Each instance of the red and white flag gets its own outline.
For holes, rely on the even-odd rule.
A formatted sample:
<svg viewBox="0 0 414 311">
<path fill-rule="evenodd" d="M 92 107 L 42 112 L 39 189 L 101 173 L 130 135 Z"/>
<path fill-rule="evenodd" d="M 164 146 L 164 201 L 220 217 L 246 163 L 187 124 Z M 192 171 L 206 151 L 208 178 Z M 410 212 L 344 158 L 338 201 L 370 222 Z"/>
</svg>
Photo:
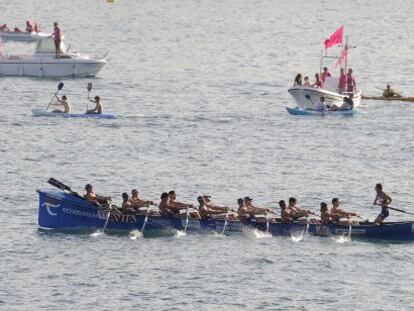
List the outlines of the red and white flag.
<svg viewBox="0 0 414 311">
<path fill-rule="evenodd" d="M 326 49 L 331 47 L 337 44 L 342 44 L 343 31 L 343 27 L 345 26 L 342 26 L 336 30 L 330 37 L 330 38 L 324 41 L 324 44 Z"/>
</svg>

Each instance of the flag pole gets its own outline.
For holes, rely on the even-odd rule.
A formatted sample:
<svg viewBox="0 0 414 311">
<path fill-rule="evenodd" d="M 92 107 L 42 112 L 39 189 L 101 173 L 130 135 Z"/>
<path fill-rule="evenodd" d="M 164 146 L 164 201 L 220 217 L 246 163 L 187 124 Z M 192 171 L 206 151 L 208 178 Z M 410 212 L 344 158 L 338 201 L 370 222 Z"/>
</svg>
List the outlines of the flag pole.
<svg viewBox="0 0 414 311">
<path fill-rule="evenodd" d="M 348 55 L 348 36 L 346 36 L 346 41 L 345 48 L 347 51 L 346 50 L 347 56 L 345 59 L 345 74 L 347 71 Z"/>
</svg>

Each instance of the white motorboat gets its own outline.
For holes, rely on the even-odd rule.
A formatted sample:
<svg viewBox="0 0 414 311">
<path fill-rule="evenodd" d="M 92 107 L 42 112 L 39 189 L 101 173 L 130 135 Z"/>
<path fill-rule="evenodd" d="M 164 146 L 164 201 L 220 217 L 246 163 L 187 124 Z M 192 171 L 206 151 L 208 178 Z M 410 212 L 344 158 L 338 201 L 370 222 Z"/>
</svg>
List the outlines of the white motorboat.
<svg viewBox="0 0 414 311">
<path fill-rule="evenodd" d="M 0 36 L 3 40 L 4 41 L 27 42 L 34 42 L 42 38 L 44 38 L 50 36 L 50 34 L 42 32 L 27 32 L 7 31 L 0 31 Z"/>
<path fill-rule="evenodd" d="M 49 37 L 44 37 L 37 40 L 34 54 L 30 55 L 13 55 L 6 53 L 9 55 L 0 57 L 0 75 L 13 76 L 51 77 L 62 77 L 69 76 L 74 77 L 95 76 L 106 64 L 104 57 L 100 58 L 93 58 L 68 49 L 62 41 L 61 46 L 62 53 L 60 59 L 56 59 L 54 40 Z"/>
<path fill-rule="evenodd" d="M 345 92 L 339 93 L 338 86 L 339 77 L 326 77 L 323 88 L 310 87 L 304 86 L 294 86 L 288 89 L 289 94 L 291 94 L 299 108 L 304 109 L 313 109 L 320 100 L 321 96 L 325 97 L 325 104 L 330 105 L 342 106 L 344 98 L 349 96 L 350 92 Z M 341 53 L 341 57 L 327 55 L 325 50 L 325 55 L 321 52 L 320 69 L 319 73 L 322 73 L 322 67 L 325 59 L 339 59 L 337 64 L 341 64 L 340 68 L 342 68 L 342 60 L 343 54 L 346 54 L 344 71 L 347 72 L 347 62 L 349 50 L 348 39 Z M 354 108 L 360 106 L 362 91 L 357 89 L 353 93 Z"/>
</svg>

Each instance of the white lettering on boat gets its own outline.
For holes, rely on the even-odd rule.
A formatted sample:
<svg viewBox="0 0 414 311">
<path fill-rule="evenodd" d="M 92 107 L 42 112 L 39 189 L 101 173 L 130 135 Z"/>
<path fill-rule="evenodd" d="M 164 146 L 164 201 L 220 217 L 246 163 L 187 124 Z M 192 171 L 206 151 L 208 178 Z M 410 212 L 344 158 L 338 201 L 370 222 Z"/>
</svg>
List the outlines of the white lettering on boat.
<svg viewBox="0 0 414 311">
<path fill-rule="evenodd" d="M 54 216 L 58 215 L 56 214 L 58 213 L 52 212 L 51 208 L 56 208 L 60 207 L 60 204 L 54 204 L 47 202 L 46 202 L 42 204 L 46 209 L 49 215 Z"/>
<path fill-rule="evenodd" d="M 352 234 L 365 234 L 366 232 L 366 230 L 364 229 L 358 229 L 354 227 L 352 227 Z M 346 228 L 342 229 L 335 229 L 335 233 L 338 234 L 347 234 L 349 233 L 349 229 L 345 229 Z"/>
<path fill-rule="evenodd" d="M 93 213 L 88 211 L 81 211 L 68 208 L 62 208 L 62 211 L 63 213 L 72 215 L 85 217 L 94 218 L 99 218 L 98 214 L 97 213 Z"/>
</svg>

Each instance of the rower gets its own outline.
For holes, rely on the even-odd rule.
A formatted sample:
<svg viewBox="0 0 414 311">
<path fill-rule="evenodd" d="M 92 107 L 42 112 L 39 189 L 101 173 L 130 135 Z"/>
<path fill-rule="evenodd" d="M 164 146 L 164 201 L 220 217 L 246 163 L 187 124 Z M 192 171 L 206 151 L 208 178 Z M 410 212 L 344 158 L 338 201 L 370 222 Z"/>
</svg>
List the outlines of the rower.
<svg viewBox="0 0 414 311">
<path fill-rule="evenodd" d="M 169 204 L 173 206 L 178 209 L 194 208 L 195 207 L 191 204 L 187 204 L 176 201 L 176 194 L 174 190 L 170 190 L 168 194 L 169 194 L 169 200 L 170 198 Z"/>
<path fill-rule="evenodd" d="M 293 218 L 293 220 L 296 220 L 303 217 L 308 217 L 311 213 L 310 211 L 304 210 L 296 206 L 297 201 L 296 198 L 292 197 L 290 198 L 289 199 L 289 204 L 286 210 L 290 215 L 291 218 Z"/>
<path fill-rule="evenodd" d="M 149 201 L 143 200 L 139 198 L 139 194 L 136 188 L 131 191 L 131 196 L 129 199 L 132 209 L 133 208 L 139 209 L 143 207 L 148 207 L 151 205 L 155 205 L 155 203 L 153 201 Z"/>
<path fill-rule="evenodd" d="M 102 114 L 103 112 L 103 105 L 101 101 L 99 96 L 95 96 L 93 101 L 91 98 L 90 100 L 89 94 L 88 97 L 89 101 L 96 104 L 95 108 L 87 110 L 86 113 L 87 114 Z"/>
<path fill-rule="evenodd" d="M 261 215 L 265 214 L 272 211 L 270 209 L 255 207 L 252 203 L 252 198 L 246 196 L 244 199 L 244 205 L 249 213 L 253 215 L 255 217 L 260 214 Z"/>
<path fill-rule="evenodd" d="M 122 205 L 122 212 L 127 214 L 134 213 L 134 211 L 129 200 L 129 198 L 128 194 L 124 192 L 123 194 L 122 192 L 122 200 L 123 198 Z"/>
<path fill-rule="evenodd" d="M 383 97 L 388 98 L 397 97 L 401 97 L 401 95 L 391 88 L 390 84 L 389 83 L 386 87 L 386 88 L 383 92 Z"/>
<path fill-rule="evenodd" d="M 323 201 L 320 205 L 320 210 L 321 214 L 320 216 L 322 225 L 323 224 L 327 224 L 331 223 L 333 219 L 332 218 L 330 212 L 329 214 L 328 205 L 324 202 Z"/>
<path fill-rule="evenodd" d="M 287 209 L 286 202 L 284 200 L 280 200 L 278 203 L 281 210 L 281 217 L 283 222 L 289 222 L 293 221 L 293 219 L 290 213 Z"/>
<path fill-rule="evenodd" d="M 338 221 L 342 218 L 348 218 L 353 216 L 357 216 L 357 214 L 356 213 L 348 212 L 345 211 L 340 208 L 340 203 L 338 198 L 333 198 L 332 201 L 332 205 L 333 205 L 330 212 L 330 215 L 334 221 Z"/>
<path fill-rule="evenodd" d="M 202 197 L 204 201 L 204 203 L 207 207 L 209 211 L 214 211 L 217 215 L 223 214 L 223 217 L 229 210 L 230 212 L 230 208 L 228 207 L 218 206 L 211 202 L 211 196 L 207 195 L 203 195 Z M 236 214 L 234 213 L 229 213 L 227 216 L 229 220 L 238 220 L 238 218 Z"/>
<path fill-rule="evenodd" d="M 198 196 L 197 199 L 199 206 L 198 210 L 199 214 L 202 219 L 212 218 L 213 215 L 223 215 L 223 211 L 215 209 L 210 208 L 209 205 L 206 204 L 205 199 L 203 196 Z"/>
<path fill-rule="evenodd" d="M 251 211 L 248 210 L 244 203 L 244 200 L 241 198 L 240 197 L 237 201 L 238 205 L 238 209 L 237 210 L 238 216 L 241 220 L 246 221 L 253 219 L 254 215 Z"/>
<path fill-rule="evenodd" d="M 392 202 L 392 198 L 383 191 L 382 184 L 377 184 L 375 188 L 376 194 L 376 196 L 373 205 L 377 205 L 381 206 L 381 212 L 377 217 L 374 222 L 374 223 L 378 225 L 382 224 L 385 218 L 389 216 L 389 212 L 388 205 Z"/>
<path fill-rule="evenodd" d="M 63 111 L 58 109 L 51 111 L 54 113 L 70 113 L 71 111 L 71 107 L 67 99 L 66 95 L 63 95 L 60 99 L 56 94 L 55 97 L 57 101 L 57 103 L 53 103 L 50 105 L 57 106 L 63 106 Z"/>
<path fill-rule="evenodd" d="M 98 206 L 102 204 L 108 204 L 109 201 L 111 201 L 111 197 L 109 197 L 101 196 L 96 194 L 92 185 L 91 184 L 87 184 L 85 187 L 86 193 L 84 196 L 85 200 L 93 204 L 94 205 Z"/>
<path fill-rule="evenodd" d="M 174 216 L 180 212 L 176 213 L 177 212 L 175 208 L 169 204 L 169 200 L 170 200 L 168 193 L 165 192 L 161 194 L 160 198 L 161 200 L 158 206 L 160 211 L 161 216 L 168 217 Z"/>
</svg>

